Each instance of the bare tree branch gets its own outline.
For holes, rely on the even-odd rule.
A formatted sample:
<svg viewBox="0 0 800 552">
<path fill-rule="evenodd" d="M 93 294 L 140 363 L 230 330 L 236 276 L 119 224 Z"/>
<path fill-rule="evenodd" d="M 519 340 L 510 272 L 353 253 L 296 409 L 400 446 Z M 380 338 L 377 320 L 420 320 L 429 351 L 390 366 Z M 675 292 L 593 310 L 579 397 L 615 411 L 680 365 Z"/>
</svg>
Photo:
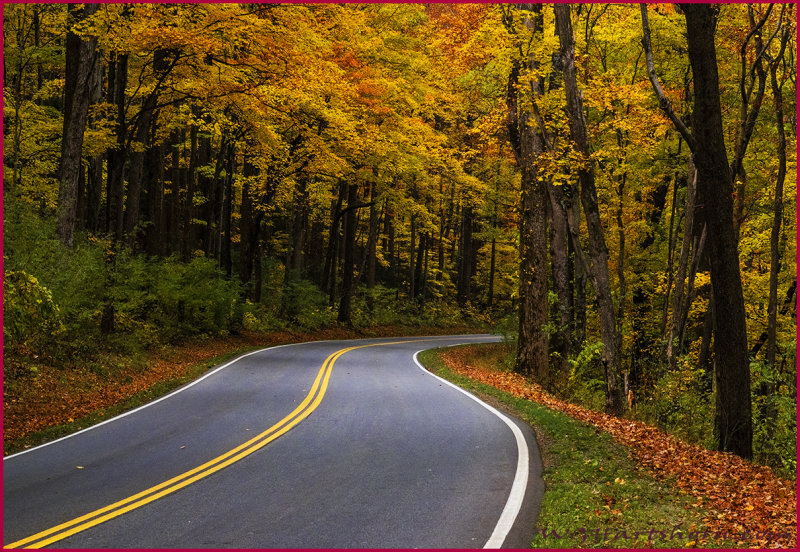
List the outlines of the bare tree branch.
<svg viewBox="0 0 800 552">
<path fill-rule="evenodd" d="M 641 12 L 643 34 L 642 43 L 645 53 L 649 79 L 656 94 L 659 100 L 659 106 L 668 116 L 683 137 L 690 149 L 694 152 L 696 148 L 696 144 L 694 138 L 683 121 L 674 111 L 660 84 L 655 70 L 651 42 L 651 37 L 646 4 L 640 4 Z"/>
</svg>

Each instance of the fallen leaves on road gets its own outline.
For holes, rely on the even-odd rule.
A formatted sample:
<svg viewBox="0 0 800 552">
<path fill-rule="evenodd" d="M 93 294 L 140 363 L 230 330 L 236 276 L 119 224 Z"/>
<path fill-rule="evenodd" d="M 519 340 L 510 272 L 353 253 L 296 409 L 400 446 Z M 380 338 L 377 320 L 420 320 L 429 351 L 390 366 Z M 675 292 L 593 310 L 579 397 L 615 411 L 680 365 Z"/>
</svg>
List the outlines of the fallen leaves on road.
<svg viewBox="0 0 800 552">
<path fill-rule="evenodd" d="M 775 476 L 769 468 L 752 464 L 732 454 L 709 450 L 683 442 L 657 428 L 641 422 L 614 417 L 559 400 L 546 392 L 538 385 L 516 373 L 475 368 L 467 361 L 473 353 L 471 346 L 442 352 L 441 357 L 448 367 L 459 374 L 537 403 L 608 432 L 614 439 L 630 448 L 638 463 L 658 476 L 671 476 L 681 491 L 696 498 L 693 507 L 703 507 L 709 514 L 704 520 L 710 532 L 740 537 L 747 540 L 740 543 L 760 548 L 796 548 L 796 483 Z"/>
</svg>

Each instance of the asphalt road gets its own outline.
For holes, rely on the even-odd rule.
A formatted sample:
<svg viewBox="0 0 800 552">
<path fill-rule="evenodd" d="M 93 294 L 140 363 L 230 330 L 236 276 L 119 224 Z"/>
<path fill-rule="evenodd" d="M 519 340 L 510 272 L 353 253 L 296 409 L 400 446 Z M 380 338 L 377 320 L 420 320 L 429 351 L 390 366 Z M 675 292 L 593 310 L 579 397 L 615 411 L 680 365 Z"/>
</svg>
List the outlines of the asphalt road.
<svg viewBox="0 0 800 552">
<path fill-rule="evenodd" d="M 488 335 L 305 343 L 271 348 L 238 358 L 168 396 L 122 416 L 47 445 L 3 459 L 3 541 L 5 546 L 73 548 L 434 548 L 526 547 L 530 543 L 543 487 L 538 449 L 532 431 L 423 370 L 413 359 L 416 351 L 440 346 L 492 340 Z"/>
</svg>

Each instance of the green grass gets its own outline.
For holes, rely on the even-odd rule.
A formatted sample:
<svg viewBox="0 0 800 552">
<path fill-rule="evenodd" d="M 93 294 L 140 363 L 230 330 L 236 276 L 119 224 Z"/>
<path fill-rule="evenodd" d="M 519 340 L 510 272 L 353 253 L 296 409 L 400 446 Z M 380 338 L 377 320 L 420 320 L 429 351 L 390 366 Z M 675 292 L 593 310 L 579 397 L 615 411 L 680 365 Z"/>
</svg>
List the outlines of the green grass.
<svg viewBox="0 0 800 552">
<path fill-rule="evenodd" d="M 86 416 L 69 423 L 53 426 L 34 432 L 19 439 L 4 442 L 4 456 L 11 454 L 57 439 L 127 412 L 163 396 L 183 385 L 187 384 L 201 376 L 210 369 L 248 352 L 263 348 L 263 346 L 253 346 L 230 351 L 204 361 L 190 367 L 182 377 L 161 381 L 121 402 L 107 408 L 95 411 Z"/>
<path fill-rule="evenodd" d="M 532 548 L 683 548 L 702 535 L 704 510 L 692 507 L 692 498 L 677 491 L 671 480 L 657 477 L 635 463 L 626 447 L 617 443 L 607 434 L 595 428 L 532 402 L 462 376 L 448 369 L 439 357 L 440 350 L 429 350 L 420 354 L 419 359 L 428 369 L 506 410 L 535 429 L 543 459 L 546 489 L 542 502 L 536 529 L 536 535 L 531 544 Z M 734 542 L 711 540 L 699 543 L 701 547 L 732 548 Z"/>
</svg>

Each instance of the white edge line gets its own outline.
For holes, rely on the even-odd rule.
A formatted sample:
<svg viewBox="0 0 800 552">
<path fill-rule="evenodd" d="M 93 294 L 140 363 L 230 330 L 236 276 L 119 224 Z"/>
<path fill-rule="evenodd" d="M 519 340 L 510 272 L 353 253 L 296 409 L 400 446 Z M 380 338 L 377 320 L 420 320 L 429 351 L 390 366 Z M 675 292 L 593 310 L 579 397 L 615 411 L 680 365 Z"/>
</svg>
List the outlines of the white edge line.
<svg viewBox="0 0 800 552">
<path fill-rule="evenodd" d="M 19 452 L 3 457 L 3 461 L 43 448 L 102 426 L 128 416 L 153 405 L 169 398 L 187 389 L 244 358 L 262 352 L 279 348 L 292 346 L 324 343 L 328 340 L 318 340 L 309 342 L 290 343 L 268 347 L 246 353 L 209 372 L 189 383 L 182 386 L 168 394 L 129 411 L 125 412 L 121 414 L 65 436 Z M 432 337 L 454 337 L 452 336 L 429 336 Z M 479 334 L 474 336 L 463 336 L 466 337 L 479 337 Z M 377 339 L 388 339 L 386 338 L 374 338 Z"/>
<path fill-rule="evenodd" d="M 86 432 L 115 421 L 135 413 L 169 398 L 185 390 L 246 357 L 266 351 L 294 345 L 307 344 L 311 342 L 305 342 L 303 343 L 292 343 L 279 345 L 256 350 L 246 353 L 207 373 L 195 380 L 161 397 L 136 408 L 78 431 L 62 437 L 42 444 L 4 457 L 3 461 L 40 449 Z"/>
<path fill-rule="evenodd" d="M 508 499 L 492 534 L 483 548 L 500 548 L 505 540 L 512 527 L 521 508 L 528 480 L 529 464 L 528 446 L 524 436 L 518 426 L 505 415 L 467 391 L 448 381 L 432 373 L 422 366 L 418 359 L 418 354 L 424 350 L 420 350 L 415 353 L 413 357 L 414 362 L 421 370 L 462 393 L 484 407 L 497 416 L 510 428 L 514 435 L 518 450 L 517 468 Z"/>
</svg>

